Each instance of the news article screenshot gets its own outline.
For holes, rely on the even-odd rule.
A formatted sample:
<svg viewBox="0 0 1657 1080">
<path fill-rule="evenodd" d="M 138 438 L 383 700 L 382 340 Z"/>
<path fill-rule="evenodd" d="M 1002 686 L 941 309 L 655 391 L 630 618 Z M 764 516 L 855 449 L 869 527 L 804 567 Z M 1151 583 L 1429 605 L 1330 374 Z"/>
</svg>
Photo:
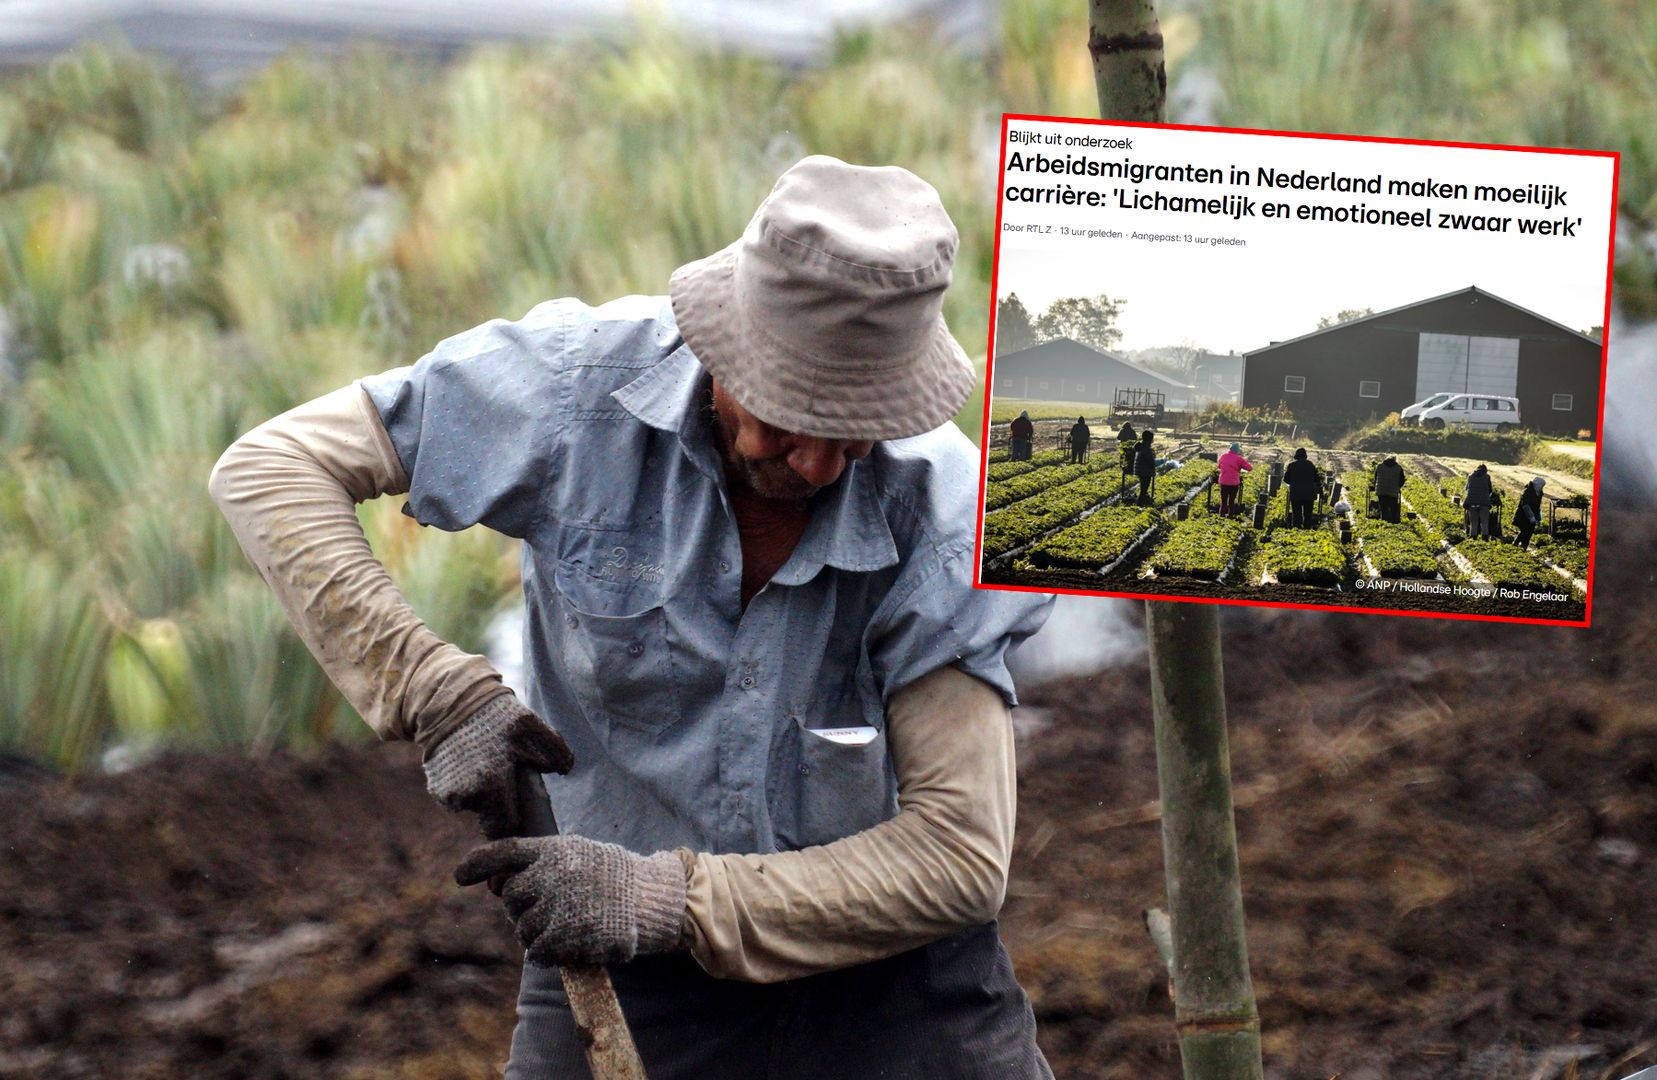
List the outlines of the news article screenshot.
<svg viewBox="0 0 1657 1080">
<path fill-rule="evenodd" d="M 1004 117 L 980 515 L 978 584 L 986 587 L 1588 626 L 1590 617 L 1617 165 L 1616 153 L 1008 116 Z"/>
</svg>

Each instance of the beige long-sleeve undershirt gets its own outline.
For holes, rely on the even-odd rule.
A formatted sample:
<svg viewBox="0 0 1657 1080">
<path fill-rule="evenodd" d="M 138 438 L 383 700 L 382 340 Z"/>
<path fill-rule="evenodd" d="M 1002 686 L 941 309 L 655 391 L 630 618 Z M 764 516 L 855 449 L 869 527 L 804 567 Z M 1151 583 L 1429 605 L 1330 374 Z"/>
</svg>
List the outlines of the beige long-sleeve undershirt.
<svg viewBox="0 0 1657 1080">
<path fill-rule="evenodd" d="M 972 676 L 944 667 L 900 690 L 888 703 L 886 733 L 897 779 L 900 813 L 880 825 L 823 846 L 766 855 L 695 854 L 687 858 L 686 940 L 697 961 L 715 977 L 774 982 L 893 955 L 994 917 L 1003 898 L 1013 834 L 1016 793 L 1011 719 L 999 692 Z M 353 384 L 288 411 L 240 437 L 215 465 L 208 487 L 254 566 L 274 590 L 297 631 L 335 684 L 382 738 L 409 739 L 429 750 L 487 701 L 509 691 L 488 661 L 442 641 L 421 622 L 371 550 L 354 511 L 355 502 L 409 490 L 407 477 L 367 391 Z"/>
</svg>

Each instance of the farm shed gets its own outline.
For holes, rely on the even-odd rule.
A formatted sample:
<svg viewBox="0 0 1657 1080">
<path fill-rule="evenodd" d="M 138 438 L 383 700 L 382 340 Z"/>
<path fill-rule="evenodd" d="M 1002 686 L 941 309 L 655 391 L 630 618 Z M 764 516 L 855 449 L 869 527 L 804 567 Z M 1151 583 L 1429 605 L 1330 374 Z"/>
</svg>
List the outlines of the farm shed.
<svg viewBox="0 0 1657 1080">
<path fill-rule="evenodd" d="M 1129 362 L 1116 355 L 1095 349 L 1068 338 L 1059 338 L 1019 351 L 995 357 L 993 394 L 998 398 L 1112 403 L 1117 388 L 1145 388 L 1165 393 L 1167 408 L 1178 410 L 1189 409 L 1194 388 Z"/>
<path fill-rule="evenodd" d="M 1583 334 L 1472 286 L 1245 353 L 1242 405 L 1254 407 L 1283 403 L 1303 415 L 1345 414 L 1357 419 L 1394 412 L 1442 390 L 1518 397 L 1525 427 L 1558 435 L 1598 429 L 1602 343 Z"/>
</svg>

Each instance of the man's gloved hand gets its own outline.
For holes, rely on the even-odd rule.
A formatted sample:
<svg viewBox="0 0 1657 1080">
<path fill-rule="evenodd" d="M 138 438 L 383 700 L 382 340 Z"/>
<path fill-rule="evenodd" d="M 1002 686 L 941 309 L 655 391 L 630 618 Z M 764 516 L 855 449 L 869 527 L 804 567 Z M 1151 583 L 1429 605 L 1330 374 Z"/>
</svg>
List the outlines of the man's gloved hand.
<svg viewBox="0 0 1657 1080">
<path fill-rule="evenodd" d="M 573 764 L 573 754 L 560 735 L 510 693 L 490 700 L 431 750 L 424 764 L 430 794 L 450 810 L 476 813 L 486 839 L 517 835 L 519 828 L 516 794 L 516 768 L 522 763 L 541 773 L 567 773 Z"/>
<path fill-rule="evenodd" d="M 501 895 L 530 961 L 541 965 L 622 963 L 641 955 L 674 951 L 681 947 L 681 933 L 686 911 L 686 866 L 672 850 L 641 857 L 617 845 L 565 835 L 501 840 L 475 848 L 455 869 L 455 879 L 462 887 L 508 874 Z"/>
</svg>

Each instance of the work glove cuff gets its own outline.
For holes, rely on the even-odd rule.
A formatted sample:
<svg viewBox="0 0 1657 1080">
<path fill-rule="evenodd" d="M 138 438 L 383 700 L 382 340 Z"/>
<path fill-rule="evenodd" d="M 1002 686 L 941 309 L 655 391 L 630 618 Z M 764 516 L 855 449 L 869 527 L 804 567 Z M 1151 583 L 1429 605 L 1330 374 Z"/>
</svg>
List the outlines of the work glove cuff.
<svg viewBox="0 0 1657 1080">
<path fill-rule="evenodd" d="M 574 757 L 560 735 L 511 693 L 492 698 L 428 752 L 424 765 L 429 793 L 449 810 L 476 812 L 487 837 L 511 836 L 518 831 L 515 772 L 520 764 L 540 773 L 569 771 Z"/>
<path fill-rule="evenodd" d="M 687 907 L 687 869 L 678 852 L 664 851 L 639 859 L 635 866 L 635 883 L 637 890 L 634 914 L 637 931 L 637 955 L 677 951 L 682 945 L 683 929 Z"/>
</svg>

